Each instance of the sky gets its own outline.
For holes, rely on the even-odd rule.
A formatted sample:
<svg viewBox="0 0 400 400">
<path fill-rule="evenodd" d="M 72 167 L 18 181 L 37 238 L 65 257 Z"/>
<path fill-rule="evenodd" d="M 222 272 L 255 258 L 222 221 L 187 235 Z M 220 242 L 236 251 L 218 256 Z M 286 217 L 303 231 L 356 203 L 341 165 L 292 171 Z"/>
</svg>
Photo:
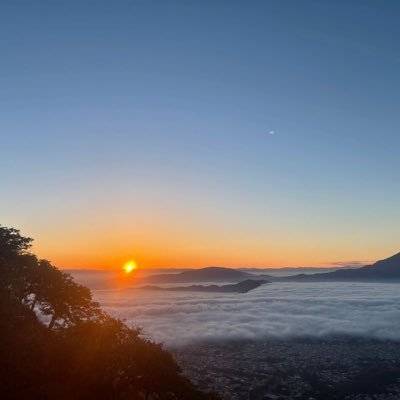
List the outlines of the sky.
<svg viewBox="0 0 400 400">
<path fill-rule="evenodd" d="M 397 1 L 341 0 L 199 1 L 12 1 L 0 2 L 0 224 L 20 228 L 22 233 L 35 238 L 34 252 L 63 268 L 118 268 L 127 260 L 134 259 L 140 267 L 198 267 L 214 265 L 237 267 L 327 266 L 381 259 L 400 251 L 400 142 L 398 105 L 400 100 L 400 5 Z"/>
</svg>

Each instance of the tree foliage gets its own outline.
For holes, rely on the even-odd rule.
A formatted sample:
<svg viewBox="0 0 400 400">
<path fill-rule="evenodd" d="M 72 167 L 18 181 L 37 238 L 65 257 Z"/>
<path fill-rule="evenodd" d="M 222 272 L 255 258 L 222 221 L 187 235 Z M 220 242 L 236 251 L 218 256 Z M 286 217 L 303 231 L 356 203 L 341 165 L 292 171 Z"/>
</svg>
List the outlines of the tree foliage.
<svg viewBox="0 0 400 400">
<path fill-rule="evenodd" d="M 139 329 L 129 327 L 123 322 L 104 313 L 93 299 L 89 289 L 76 283 L 70 275 L 56 268 L 48 260 L 41 260 L 29 252 L 32 239 L 21 236 L 18 230 L 0 226 L 0 381 L 2 397 L 9 399 L 65 399 L 71 400 L 112 399 L 171 400 L 186 399 L 190 400 L 215 399 L 212 395 L 203 393 L 181 375 L 180 370 L 170 353 L 163 349 L 161 345 L 142 337 Z"/>
</svg>

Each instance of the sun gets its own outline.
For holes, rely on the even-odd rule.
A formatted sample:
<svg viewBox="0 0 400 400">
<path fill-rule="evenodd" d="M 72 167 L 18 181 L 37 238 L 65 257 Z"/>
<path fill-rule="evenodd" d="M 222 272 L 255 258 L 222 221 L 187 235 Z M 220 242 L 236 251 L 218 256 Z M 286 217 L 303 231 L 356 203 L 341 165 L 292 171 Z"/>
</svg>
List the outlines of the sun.
<svg viewBox="0 0 400 400">
<path fill-rule="evenodd" d="M 136 263 L 132 260 L 127 262 L 126 262 L 123 267 L 124 270 L 126 274 L 128 274 L 135 270 L 137 267 Z"/>
</svg>

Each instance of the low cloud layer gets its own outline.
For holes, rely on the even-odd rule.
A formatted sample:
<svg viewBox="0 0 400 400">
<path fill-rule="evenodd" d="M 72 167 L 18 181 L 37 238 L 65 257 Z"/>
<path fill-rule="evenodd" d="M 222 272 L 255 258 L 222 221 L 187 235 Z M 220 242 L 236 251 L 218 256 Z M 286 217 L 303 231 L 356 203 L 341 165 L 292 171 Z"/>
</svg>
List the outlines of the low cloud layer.
<svg viewBox="0 0 400 400">
<path fill-rule="evenodd" d="M 171 345 L 182 344 L 197 340 L 218 340 L 230 338 L 259 339 L 269 337 L 288 338 L 298 336 L 321 336 L 335 334 L 345 334 L 377 338 L 400 340 L 400 286 L 394 284 L 336 283 L 271 283 L 246 294 L 225 294 L 162 292 L 129 289 L 118 291 L 109 290 L 95 291 L 95 297 L 110 314 L 125 319 L 129 324 L 142 326 L 148 336 Z"/>
</svg>

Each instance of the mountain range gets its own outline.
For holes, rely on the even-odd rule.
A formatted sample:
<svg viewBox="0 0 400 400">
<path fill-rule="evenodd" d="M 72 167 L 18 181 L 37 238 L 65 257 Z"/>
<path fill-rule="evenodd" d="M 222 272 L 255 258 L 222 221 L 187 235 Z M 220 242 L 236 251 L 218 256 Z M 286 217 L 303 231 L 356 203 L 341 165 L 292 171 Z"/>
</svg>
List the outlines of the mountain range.
<svg viewBox="0 0 400 400">
<path fill-rule="evenodd" d="M 312 274 L 300 274 L 280 279 L 278 280 L 293 281 L 387 281 L 400 281 L 400 253 L 396 254 L 383 260 L 378 261 L 372 265 L 368 265 L 358 268 L 353 268 L 349 269 L 343 268 L 332 272 Z"/>
<path fill-rule="evenodd" d="M 168 283 L 212 282 L 239 282 L 248 279 L 264 279 L 270 281 L 355 281 L 369 281 L 400 282 L 400 252 L 390 257 L 372 264 L 357 268 L 343 268 L 330 272 L 310 274 L 300 274 L 289 276 L 279 277 L 263 274 L 252 273 L 230 268 L 218 267 L 209 267 L 190 270 L 179 273 L 160 274 L 152 275 L 143 280 L 148 283 L 157 283 L 161 284 Z"/>
</svg>

